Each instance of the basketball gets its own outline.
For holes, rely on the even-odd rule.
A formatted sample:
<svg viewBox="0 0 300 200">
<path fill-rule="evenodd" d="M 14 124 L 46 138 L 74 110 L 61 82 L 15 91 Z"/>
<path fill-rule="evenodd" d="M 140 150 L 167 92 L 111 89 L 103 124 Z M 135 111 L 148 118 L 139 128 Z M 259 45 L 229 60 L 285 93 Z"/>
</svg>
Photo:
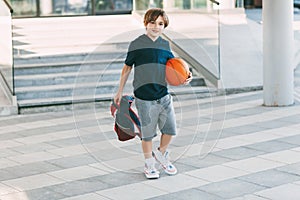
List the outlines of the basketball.
<svg viewBox="0 0 300 200">
<path fill-rule="evenodd" d="M 166 64 L 166 80 L 168 83 L 169 84 L 173 86 L 177 86 L 181 85 L 185 82 L 189 75 L 189 69 L 188 65 L 183 59 L 179 58 L 172 58 L 168 60 Z"/>
</svg>

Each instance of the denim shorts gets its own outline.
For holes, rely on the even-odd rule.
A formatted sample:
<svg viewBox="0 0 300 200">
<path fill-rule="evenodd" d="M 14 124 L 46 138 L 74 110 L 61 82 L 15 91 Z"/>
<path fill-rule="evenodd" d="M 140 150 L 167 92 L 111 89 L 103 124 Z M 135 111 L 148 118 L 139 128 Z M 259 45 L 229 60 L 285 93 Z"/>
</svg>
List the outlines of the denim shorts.
<svg viewBox="0 0 300 200">
<path fill-rule="evenodd" d="M 152 101 L 135 98 L 135 102 L 141 124 L 142 140 L 151 141 L 157 134 L 157 126 L 162 134 L 176 135 L 176 121 L 174 109 L 173 105 L 172 96 L 168 94 L 160 99 L 154 100 Z"/>
</svg>

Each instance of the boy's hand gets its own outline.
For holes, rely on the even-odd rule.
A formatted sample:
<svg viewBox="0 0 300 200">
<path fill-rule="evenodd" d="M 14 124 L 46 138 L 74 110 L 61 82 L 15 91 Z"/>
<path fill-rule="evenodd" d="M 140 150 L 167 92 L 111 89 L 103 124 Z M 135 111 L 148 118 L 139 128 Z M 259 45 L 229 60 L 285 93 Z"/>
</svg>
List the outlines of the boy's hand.
<svg viewBox="0 0 300 200">
<path fill-rule="evenodd" d="M 122 97 L 122 93 L 120 92 L 118 92 L 114 97 L 114 103 L 117 105 L 119 105 Z"/>
<path fill-rule="evenodd" d="M 187 79 L 185 80 L 184 85 L 187 85 L 192 81 L 193 77 L 191 72 L 189 72 L 189 75 Z"/>
</svg>

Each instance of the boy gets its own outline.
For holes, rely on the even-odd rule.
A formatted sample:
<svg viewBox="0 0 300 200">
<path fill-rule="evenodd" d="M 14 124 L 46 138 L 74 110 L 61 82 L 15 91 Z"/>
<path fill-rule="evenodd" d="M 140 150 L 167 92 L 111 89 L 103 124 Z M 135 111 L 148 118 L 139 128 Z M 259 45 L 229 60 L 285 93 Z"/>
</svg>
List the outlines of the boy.
<svg viewBox="0 0 300 200">
<path fill-rule="evenodd" d="M 161 8 L 151 8 L 146 13 L 144 17 L 144 24 L 146 29 L 146 33 L 140 36 L 130 43 L 122 73 L 118 90 L 114 98 L 114 103 L 119 104 L 121 99 L 123 90 L 132 68 L 134 65 L 134 78 L 133 83 L 135 100 L 138 113 L 141 121 L 142 147 L 145 159 L 145 164 L 144 173 L 147 178 L 159 178 L 159 172 L 155 167 L 156 160 L 168 175 L 173 175 L 177 173 L 177 169 L 168 159 L 168 153 L 167 148 L 171 141 L 172 136 L 176 135 L 176 122 L 174 110 L 172 102 L 172 98 L 168 91 L 167 84 L 165 80 L 165 65 L 168 59 L 175 57 L 170 48 L 169 42 L 160 37 L 164 29 L 168 26 L 169 22 L 167 15 Z M 160 147 L 156 150 L 152 151 L 152 140 L 156 135 L 156 129 L 158 125 L 161 133 Z M 190 82 L 192 78 L 191 72 L 190 77 L 186 80 L 186 84 Z"/>
</svg>

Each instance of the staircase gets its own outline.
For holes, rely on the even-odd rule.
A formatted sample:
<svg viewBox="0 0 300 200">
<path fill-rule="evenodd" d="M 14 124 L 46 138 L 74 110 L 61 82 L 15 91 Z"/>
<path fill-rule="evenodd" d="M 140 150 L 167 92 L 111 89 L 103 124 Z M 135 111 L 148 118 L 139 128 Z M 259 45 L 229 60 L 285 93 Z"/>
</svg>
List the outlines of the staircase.
<svg viewBox="0 0 300 200">
<path fill-rule="evenodd" d="M 41 33 L 38 29 L 29 35 L 26 31 L 31 28 L 28 26 L 21 27 L 22 23 L 18 21 L 15 30 L 14 46 L 15 54 L 14 58 L 15 88 L 19 110 L 20 113 L 26 113 L 52 111 L 71 109 L 74 104 L 84 107 L 90 103 L 101 102 L 110 102 L 113 96 L 118 88 L 120 76 L 130 39 L 115 40 L 103 42 L 103 41 L 93 41 L 86 34 L 81 34 L 71 40 L 67 38 L 70 42 L 66 43 L 59 33 L 42 38 Z M 207 93 L 204 80 L 195 70 L 194 73 L 194 79 L 190 86 L 174 87 L 169 88 L 174 95 L 197 93 Z M 132 88 L 131 81 L 134 76 L 132 72 L 125 88 L 124 94 L 132 94 Z M 47 29 L 53 31 L 57 27 L 53 21 L 52 23 L 53 28 Z M 84 38 L 88 38 L 87 43 L 81 43 Z M 57 39 L 64 42 L 55 44 Z M 37 19 L 41 24 L 43 19 Z M 37 21 L 31 22 L 37 26 Z M 50 39 L 54 44 L 48 43 Z M 63 50 L 68 48 L 68 53 Z M 99 16 L 99 20 L 104 19 Z M 61 31 L 61 28 L 56 31 Z"/>
</svg>

